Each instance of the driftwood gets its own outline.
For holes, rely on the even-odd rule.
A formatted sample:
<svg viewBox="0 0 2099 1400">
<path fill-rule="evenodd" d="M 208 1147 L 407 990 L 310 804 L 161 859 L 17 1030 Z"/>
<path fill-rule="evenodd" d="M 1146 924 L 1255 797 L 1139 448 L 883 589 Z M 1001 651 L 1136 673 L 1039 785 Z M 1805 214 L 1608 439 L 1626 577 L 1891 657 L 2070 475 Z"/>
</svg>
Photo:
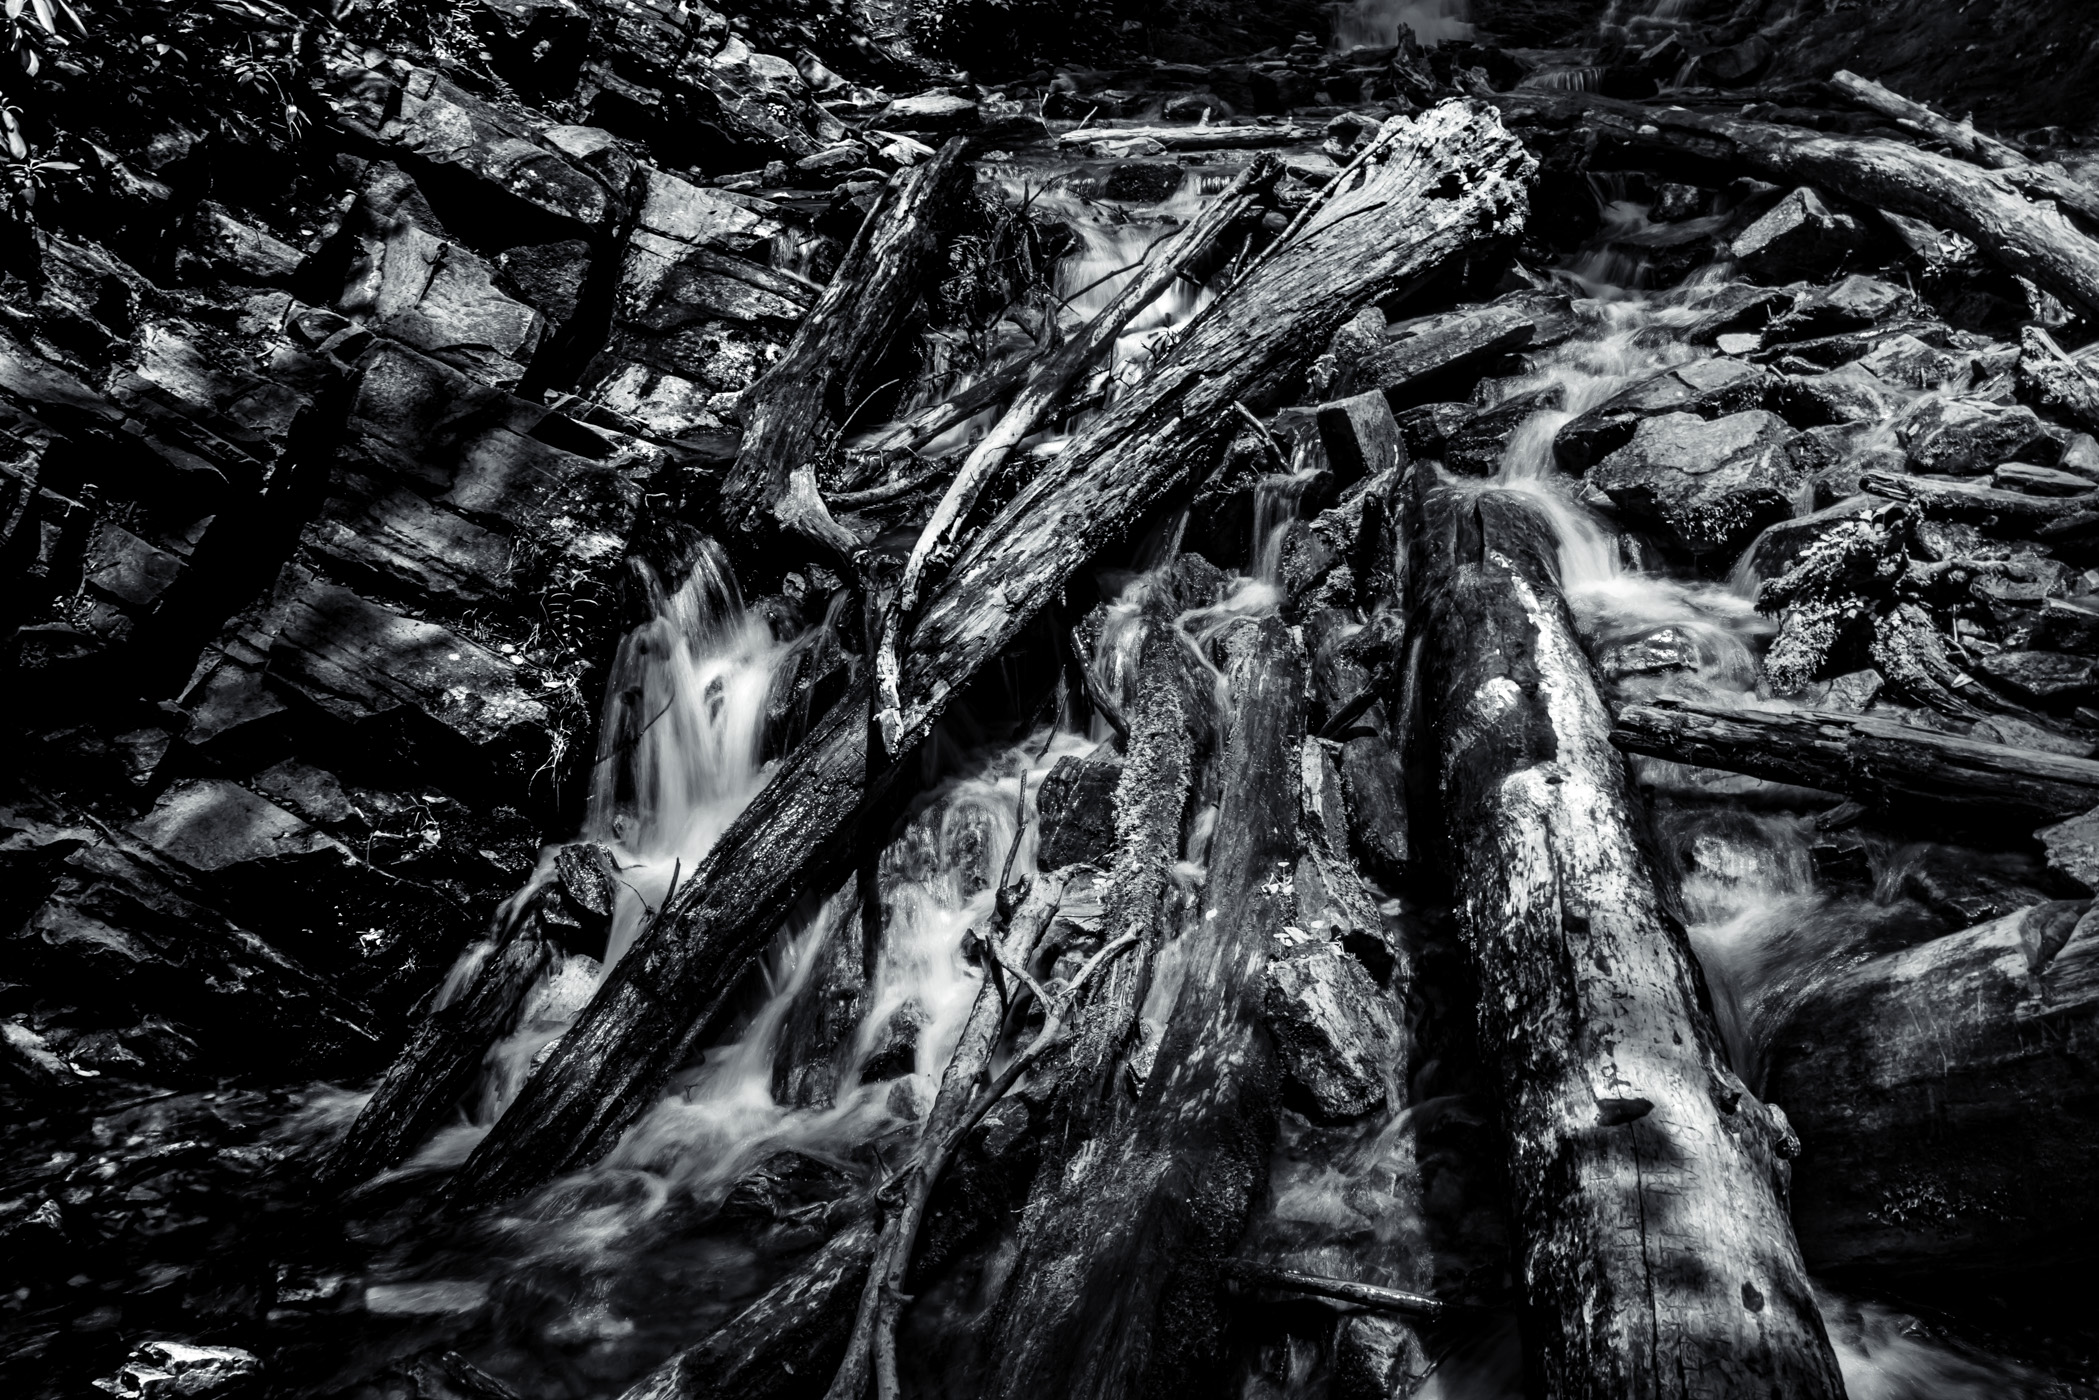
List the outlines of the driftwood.
<svg viewBox="0 0 2099 1400">
<path fill-rule="evenodd" d="M 1205 886 L 1180 935 L 1153 950 L 1144 1021 L 1155 1029 L 1121 1065 L 1137 1100 L 1112 1116 L 1076 1158 L 1046 1164 L 1024 1219 L 1009 1291 L 1001 1305 L 984 1393 L 1000 1397 L 1215 1394 L 1227 1359 L 1224 1264 L 1263 1189 L 1274 1126 L 1276 1079 L 1272 1049 L 1261 1025 L 1268 959 L 1292 911 L 1290 878 L 1297 856 L 1295 814 L 1303 725 L 1304 663 L 1286 627 L 1273 617 L 1235 622 L 1223 641 L 1229 699 L 1220 737 L 1221 797 Z"/>
<path fill-rule="evenodd" d="M 1867 716 L 1809 711 L 1754 710 L 1681 700 L 1667 700 L 1620 711 L 1610 741 L 1626 751 L 1833 792 L 1876 807 L 1927 801 L 1940 811 L 1978 818 L 2007 818 L 2026 824 L 2062 819 L 2099 805 L 2099 761 L 2013 747 L 1933 732 Z"/>
<path fill-rule="evenodd" d="M 800 326 L 785 354 L 747 394 L 744 409 L 746 428 L 739 454 L 721 490 L 725 515 L 749 533 L 769 524 L 795 533 L 824 549 L 852 575 L 860 540 L 833 520 L 817 489 L 814 468 L 847 425 L 862 399 L 878 387 L 873 379 L 926 288 L 942 271 L 941 246 L 971 176 L 961 139 L 951 140 L 931 162 L 896 175 L 862 225 L 832 281 Z"/>
<path fill-rule="evenodd" d="M 1615 101 L 1589 95 L 1504 94 L 1493 99 L 1502 110 L 1555 118 L 1575 117 L 1600 135 L 1635 150 L 1662 151 L 1753 171 L 1764 178 L 1796 184 L 1812 184 L 1841 197 L 1957 231 L 2009 271 L 2025 277 L 2087 314 L 2099 314 L 2099 245 L 2052 203 L 2034 203 L 2011 172 L 1984 168 L 1887 138 L 1842 136 L 1781 125 Z"/>
<path fill-rule="evenodd" d="M 2058 167 L 2033 161 L 2020 149 L 1977 130 L 1970 122 L 1956 123 L 1929 108 L 1849 71 L 1840 71 L 1831 78 L 1831 85 L 1862 107 L 1892 119 L 1905 128 L 1942 143 L 1967 160 L 2005 173 L 2022 191 L 2052 199 L 2068 211 L 2099 225 L 2099 192 L 2079 182 Z"/>
<path fill-rule="evenodd" d="M 1502 1080 L 1518 1253 L 1546 1392 L 1561 1397 L 1837 1397 L 1845 1393 L 1785 1211 L 1787 1128 L 1729 1069 L 1701 999 L 1699 971 L 1682 930 L 1664 915 L 1628 809 L 1622 762 L 1607 744 L 1608 721 L 1557 585 L 1556 539 L 1533 503 L 1516 493 L 1435 487 L 1418 472 L 1411 512 L 1411 593 L 1426 629 L 1431 716 L 1460 925 L 1479 978 L 1480 1033 Z"/>
<path fill-rule="evenodd" d="M 903 657 L 901 750 L 917 744 L 964 685 L 1058 595 L 1072 574 L 1213 461 L 1237 423 L 1231 403 L 1270 407 L 1290 391 L 1339 325 L 1368 302 L 1413 288 L 1432 273 L 1511 234 L 1522 225 L 1533 162 L 1493 114 L 1452 103 L 1394 125 L 1386 160 L 1328 203 L 1282 250 L 1212 303 L 1150 376 L 1018 494 L 965 550 L 913 633 Z M 712 850 L 681 898 L 610 972 L 598 993 L 453 1180 L 462 1199 L 492 1199 L 532 1187 L 605 1151 L 690 1053 L 716 1005 L 768 942 L 795 898 L 828 867 L 883 778 L 868 776 L 865 690 L 839 704 L 788 758 Z"/>
<path fill-rule="evenodd" d="M 1169 150 L 1190 152 L 1283 147 L 1316 139 L 1314 131 L 1294 124 L 1268 125 L 1209 125 L 1154 127 L 1079 128 L 1059 135 L 1058 146 L 1070 148 L 1113 142 L 1152 140 Z"/>
<path fill-rule="evenodd" d="M 1956 1269 L 2026 1269 L 2087 1259 L 2099 1227 L 2099 1186 L 2090 1167 L 2099 1153 L 2099 1081 L 2088 1072 L 2099 1021 L 2099 920 L 2079 926 L 2083 902 L 2045 905 L 1827 974 L 1788 998 L 1766 1040 L 1766 1096 L 1786 1109 L 1803 1144 L 1795 1170 L 1794 1218 L 1810 1264 L 1820 1272 L 1919 1277 Z"/>
<path fill-rule="evenodd" d="M 552 960 L 555 947 L 529 926 L 489 951 L 456 997 L 421 1020 L 368 1103 L 326 1161 L 322 1176 L 333 1183 L 352 1184 L 399 1163 L 454 1112 L 471 1088 L 488 1047 L 513 1028 L 524 1001 Z"/>
</svg>

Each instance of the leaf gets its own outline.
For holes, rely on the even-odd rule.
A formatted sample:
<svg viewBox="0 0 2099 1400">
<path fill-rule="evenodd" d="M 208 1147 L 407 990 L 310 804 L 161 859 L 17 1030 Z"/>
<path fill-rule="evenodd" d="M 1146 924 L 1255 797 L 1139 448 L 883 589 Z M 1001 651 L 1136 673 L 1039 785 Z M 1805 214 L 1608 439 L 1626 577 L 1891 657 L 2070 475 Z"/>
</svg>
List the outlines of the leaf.
<svg viewBox="0 0 2099 1400">
<path fill-rule="evenodd" d="M 47 33 L 57 33 L 56 17 L 51 7 L 51 0 L 32 0 L 36 17 Z"/>
<path fill-rule="evenodd" d="M 67 0 L 55 0 L 58 8 L 81 36 L 85 37 L 89 36 L 89 31 L 83 19 Z"/>
<path fill-rule="evenodd" d="M 6 0 L 5 11 L 6 18 L 11 21 L 18 21 L 27 3 L 27 0 Z"/>
<path fill-rule="evenodd" d="M 40 58 L 34 49 L 25 46 L 20 52 L 20 59 L 22 67 L 27 75 L 33 77 L 38 73 L 40 66 Z"/>
</svg>

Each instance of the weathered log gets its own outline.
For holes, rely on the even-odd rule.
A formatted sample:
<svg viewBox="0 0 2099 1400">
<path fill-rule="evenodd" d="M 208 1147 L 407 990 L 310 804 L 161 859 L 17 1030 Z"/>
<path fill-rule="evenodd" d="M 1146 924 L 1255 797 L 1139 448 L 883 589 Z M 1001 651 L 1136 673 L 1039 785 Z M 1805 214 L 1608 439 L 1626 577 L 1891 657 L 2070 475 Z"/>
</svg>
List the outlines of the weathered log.
<svg viewBox="0 0 2099 1400">
<path fill-rule="evenodd" d="M 1942 812 L 1980 819 L 2004 817 L 2028 826 L 2081 813 L 2099 805 L 2099 761 L 2013 747 L 1929 731 L 1869 716 L 1802 710 L 1754 710 L 1683 700 L 1665 700 L 1620 711 L 1609 740 L 1625 751 L 1837 793 L 1876 808 L 1926 801 Z"/>
<path fill-rule="evenodd" d="M 803 321 L 784 355 L 746 395 L 745 432 L 739 453 L 721 489 L 724 514 L 748 533 L 769 524 L 796 533 L 825 549 L 850 572 L 859 541 L 831 517 L 817 490 L 814 468 L 875 386 L 874 377 L 926 289 L 942 270 L 941 245 L 972 172 L 963 159 L 964 142 L 957 137 L 930 162 L 894 176 L 861 227 L 831 283 Z"/>
<path fill-rule="evenodd" d="M 1841 136 L 1775 124 L 1628 103 L 1587 95 L 1503 94 L 1493 99 L 1502 110 L 1558 117 L 1574 114 L 1599 135 L 1635 150 L 1665 152 L 1750 170 L 1776 182 L 1814 185 L 1844 199 L 1903 214 L 1961 233 L 1992 259 L 2089 314 L 2099 314 L 2099 244 L 2051 203 L 2035 204 L 2011 172 L 1980 167 L 1887 138 Z"/>
<path fill-rule="evenodd" d="M 2081 902 L 2041 906 L 1830 973 L 1787 996 L 1766 1039 L 1765 1096 L 1786 1108 L 1803 1146 L 1795 1167 L 1794 1219 L 1809 1263 L 1819 1272 L 1917 1278 L 1950 1270 L 2006 1272 L 2088 1259 L 2099 1232 L 2099 1080 L 2089 1070 L 2099 1052 L 2099 923 L 2079 924 Z"/>
<path fill-rule="evenodd" d="M 1220 196 L 1171 239 L 1153 251 L 1122 291 L 1062 346 L 1038 362 L 1001 418 L 965 459 L 948 490 L 927 521 L 908 558 L 898 594 L 898 611 L 906 613 L 917 606 L 922 576 L 939 551 L 949 548 L 984 486 L 1021 442 L 1038 428 L 1079 372 L 1110 348 L 1128 323 L 1185 275 L 1252 209 L 1282 174 L 1281 162 L 1264 154 L 1241 172 Z"/>
<path fill-rule="evenodd" d="M 910 552 L 880 636 L 886 664 L 877 670 L 878 679 L 900 673 L 895 657 L 899 630 L 917 607 L 926 569 L 944 561 L 985 486 L 992 480 L 1021 441 L 1036 430 L 1079 372 L 1111 347 L 1126 325 L 1199 262 L 1270 190 L 1283 170 L 1280 162 L 1265 154 L 1242 171 L 1220 197 L 1143 263 L 1131 283 L 1065 344 L 1041 360 L 994 427 L 971 451 L 923 527 Z M 876 726 L 891 753 L 902 724 L 896 696 L 878 681 Z"/>
<path fill-rule="evenodd" d="M 2006 173 L 2023 191 L 2055 200 L 2068 211 L 2099 225 L 2099 193 L 2074 179 L 2058 167 L 2032 160 L 2023 151 L 1976 129 L 1971 122 L 1956 123 L 1928 107 L 1849 71 L 1837 71 L 1830 84 L 1862 107 L 1895 120 L 1899 125 L 1945 144 L 1967 160 Z"/>
<path fill-rule="evenodd" d="M 1729 1067 L 1701 1001 L 1700 974 L 1682 930 L 1664 915 L 1628 809 L 1623 764 L 1607 743 L 1608 721 L 1558 588 L 1556 539 L 1534 503 L 1516 493 L 1435 487 L 1419 473 L 1411 507 L 1411 594 L 1424 621 L 1431 674 L 1430 721 L 1439 764 L 1459 922 L 1479 978 L 1480 1035 L 1506 1088 L 1502 1111 L 1522 1273 L 1546 1392 L 1564 1398 L 1835 1396 L 1845 1393 L 1785 1211 L 1785 1160 L 1792 1142 L 1783 1116 L 1757 1101 Z"/>
<path fill-rule="evenodd" d="M 1063 133 L 1057 139 L 1061 148 L 1083 147 L 1107 143 L 1152 140 L 1171 151 L 1210 151 L 1269 148 L 1293 145 L 1316 139 L 1314 131 L 1294 124 L 1283 123 L 1274 125 L 1208 125 L 1157 127 L 1083 127 Z"/>
<path fill-rule="evenodd" d="M 1002 1397 L 1215 1394 L 1228 1352 L 1223 1267 L 1264 1185 L 1274 1124 L 1276 1081 L 1272 1050 L 1261 1027 L 1268 958 L 1292 912 L 1289 877 L 1298 855 L 1294 815 L 1303 729 L 1304 661 L 1279 618 L 1237 621 L 1226 635 L 1228 707 L 1221 737 L 1222 794 L 1204 890 L 1182 933 L 1155 953 L 1145 1020 L 1157 1030 L 1123 1065 L 1138 1099 L 1075 1158 L 1046 1167 L 1024 1217 L 1011 1286 L 1001 1305 L 985 1393 Z"/>
<path fill-rule="evenodd" d="M 1207 308 L 1149 378 L 1031 481 L 970 544 L 914 630 L 903 660 L 901 753 L 927 734 L 950 700 L 1059 593 L 1074 572 L 1212 462 L 1237 423 L 1232 402 L 1269 407 L 1289 392 L 1338 326 L 1365 303 L 1403 290 L 1522 225 L 1533 162 L 1493 114 L 1452 103 L 1398 124 L 1386 160 L 1333 200 L 1253 277 L 1242 278 Z M 888 779 L 868 774 L 865 690 L 843 701 L 789 757 L 711 851 L 680 901 L 612 970 L 599 992 L 454 1179 L 461 1198 L 486 1199 L 521 1191 L 606 1150 L 692 1050 L 712 1008 L 766 944 L 796 895 L 832 861 L 860 811 Z"/>
<path fill-rule="evenodd" d="M 457 1108 L 471 1088 L 488 1047 L 513 1029 L 524 1001 L 554 957 L 554 946 L 528 927 L 486 953 L 454 998 L 424 1017 L 345 1136 L 329 1154 L 322 1174 L 326 1181 L 351 1184 L 398 1164 Z"/>
<path fill-rule="evenodd" d="M 1355 1303 L 1370 1308 L 1429 1319 L 1439 1317 L 1444 1310 L 1443 1302 L 1428 1296 L 1374 1285 L 1252 1264 L 1236 1263 L 1227 1266 L 1224 1272 L 1258 1286 L 1275 1290 L 1301 1293 Z"/>
</svg>

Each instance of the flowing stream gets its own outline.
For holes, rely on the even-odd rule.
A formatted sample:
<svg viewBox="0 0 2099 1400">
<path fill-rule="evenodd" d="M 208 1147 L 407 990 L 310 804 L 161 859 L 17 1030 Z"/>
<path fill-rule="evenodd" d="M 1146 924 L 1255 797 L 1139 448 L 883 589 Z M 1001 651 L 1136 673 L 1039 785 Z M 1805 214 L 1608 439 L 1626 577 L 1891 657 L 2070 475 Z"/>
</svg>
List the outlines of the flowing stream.
<svg viewBox="0 0 2099 1400">
<path fill-rule="evenodd" d="M 1034 730 L 986 738 L 952 723 L 932 742 L 917 797 L 879 863 L 880 932 L 870 951 L 860 890 L 813 891 L 774 940 L 732 1026 L 602 1162 L 528 1199 L 439 1232 L 382 1218 L 359 1227 L 371 1251 L 361 1277 L 367 1313 L 397 1329 L 370 1345 L 395 1354 L 440 1337 L 532 1400 L 611 1395 L 748 1304 L 808 1248 L 751 1244 L 754 1181 L 788 1199 L 831 1178 L 866 1178 L 905 1149 L 933 1094 L 983 972 L 966 953 L 967 931 L 986 922 L 1009 848 L 1021 873 L 1034 868 L 1033 796 L 1052 766 L 1108 737 L 1098 718 L 1087 735 L 1061 717 Z M 1679 337 L 1725 269 L 1666 293 L 1636 291 L 1640 268 L 1601 253 L 1561 274 L 1587 314 L 1587 328 L 1503 392 L 1558 387 L 1562 404 L 1519 425 L 1488 488 L 1521 491 L 1540 502 L 1558 532 L 1564 588 L 1609 700 L 1693 692 L 1762 705 L 1755 658 L 1772 627 L 1749 603 L 1754 579 L 1643 567 L 1651 553 L 1596 514 L 1551 460 L 1554 432 L 1635 379 L 1702 354 Z M 807 637 L 782 642 L 743 600 L 725 564 L 705 551 L 683 580 L 651 580 L 653 616 L 624 641 L 613 669 L 584 834 L 612 851 L 620 884 L 605 965 L 621 957 L 678 872 L 691 872 L 767 777 L 762 742 L 773 682 Z M 1809 820 L 1770 802 L 1762 784 L 1642 762 L 1639 773 L 1659 789 L 1655 825 L 1733 1057 L 1754 1084 L 1759 1008 L 1838 959 L 1930 935 L 1930 922 L 1903 898 L 1903 871 L 1934 852 L 1870 846 L 1871 880 L 1834 890 L 1816 877 Z M 1363 1261 L 1451 1238 L 1404 1182 L 1436 1133 L 1468 1127 L 1482 1143 L 1494 1110 L 1483 1093 L 1414 1097 L 1395 1081 L 1388 1113 L 1336 1136 L 1287 1113 L 1259 1231 L 1297 1268 L 1363 1276 Z M 1940 1400 L 2067 1393 L 2022 1364 L 1964 1347 L 1890 1305 L 1824 1291 L 1821 1303 L 1854 1400 Z M 601 962 L 576 953 L 546 975 L 518 1031 L 490 1052 L 470 1115 L 394 1175 L 405 1180 L 458 1163 L 598 985 Z M 1214 628 L 1278 605 L 1276 545 L 1321 465 L 1309 442 L 1256 490 L 1247 568 L 1218 603 L 1176 620 L 1195 651 Z M 1082 241 L 1059 275 L 1071 314 L 1090 316 L 1160 231 L 1155 213 L 1052 190 Z M 1437 1400 L 1498 1400 L 1523 1394 L 1513 1316 L 1492 1310 L 1450 1330 L 1414 1393 Z M 1106 607 L 1092 664 L 1109 694 L 1133 694 L 1144 596 L 1174 548 L 1172 528 L 1141 571 L 1102 579 Z M 1118 345 L 1109 378 L 1128 383 L 1211 293 L 1183 286 L 1136 322 Z M 1327 1395 L 1316 1353 L 1294 1332 L 1280 1338 L 1246 1395 Z M 1504 1228 L 1487 1218 L 1452 1276 L 1503 1270 Z M 1425 914 L 1391 891 L 1375 891 L 1395 929 L 1422 926 Z M 1618 234 L 1644 226 L 1645 208 L 1622 202 L 1612 213 Z M 1169 208 L 1184 217 L 1203 195 L 1193 173 Z M 1040 435 L 1029 450 L 1055 451 L 1070 424 Z M 316 1115 L 339 1123 L 354 1101 Z"/>
</svg>

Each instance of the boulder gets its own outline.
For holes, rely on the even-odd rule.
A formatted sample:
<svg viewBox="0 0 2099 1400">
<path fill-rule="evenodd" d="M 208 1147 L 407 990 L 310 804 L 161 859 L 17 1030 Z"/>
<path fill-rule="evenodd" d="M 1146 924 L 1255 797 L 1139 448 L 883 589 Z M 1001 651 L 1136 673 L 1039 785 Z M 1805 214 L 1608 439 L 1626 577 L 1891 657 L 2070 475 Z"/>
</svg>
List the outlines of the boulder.
<svg viewBox="0 0 2099 1400">
<path fill-rule="evenodd" d="M 1556 384 L 1512 396 L 1473 412 L 1446 434 L 1443 446 L 1443 463 L 1450 472 L 1489 477 L 1499 469 L 1513 433 L 1535 414 L 1556 410 L 1564 403 L 1565 389 Z"/>
<path fill-rule="evenodd" d="M 1084 757 L 1070 756 L 1060 759 L 1045 778 L 1037 796 L 1040 829 L 1037 864 L 1046 870 L 1082 862 L 1106 865 L 1115 850 L 1114 799 L 1124 764 L 1110 751 L 1104 748 Z"/>
<path fill-rule="evenodd" d="M 163 793 L 149 812 L 129 829 L 129 834 L 162 856 L 200 875 L 217 876 L 260 866 L 338 868 L 353 859 L 345 848 L 292 813 L 238 784 L 217 777 L 180 780 Z"/>
<path fill-rule="evenodd" d="M 697 121 L 716 128 L 740 160 L 762 155 L 793 160 L 811 155 L 846 136 L 845 126 L 815 101 L 798 69 L 784 58 L 750 49 L 740 38 L 731 35 L 711 58 L 681 65 L 677 74 L 686 81 L 678 103 Z"/>
<path fill-rule="evenodd" d="M 916 135 L 943 135 L 973 129 L 981 124 L 977 102 L 940 90 L 933 90 L 915 95 L 895 99 L 876 116 L 875 125 L 883 129 L 899 131 Z"/>
<path fill-rule="evenodd" d="M 1898 332 L 1883 339 L 1857 362 L 1858 368 L 1887 383 L 1912 390 L 1936 390 L 1964 387 L 1973 369 L 1973 361 L 1930 344 L 1909 332 Z"/>
<path fill-rule="evenodd" d="M 2043 601 L 2031 640 L 2034 646 L 2052 651 L 2072 653 L 2089 657 L 2099 657 L 2099 595 L 2083 595 L 2075 597 L 2052 597 Z"/>
<path fill-rule="evenodd" d="M 1805 429 L 1855 423 L 1876 423 L 1900 409 L 1905 398 L 1892 386 L 1858 364 L 1848 364 L 1826 373 L 1786 375 L 1774 381 L 1768 404 L 1796 428 Z"/>
<path fill-rule="evenodd" d="M 1855 273 L 1828 287 L 1818 289 L 1795 301 L 1791 308 L 1771 321 L 1764 333 L 1763 342 L 1766 346 L 1803 341 L 1844 332 L 1862 330 L 1889 319 L 1914 303 L 1910 293 L 1890 283 Z"/>
<path fill-rule="evenodd" d="M 2021 405 L 2002 405 L 1981 400 L 1930 398 L 1919 403 L 1896 424 L 1896 433 L 1916 471 L 1935 474 L 1980 475 L 2007 461 L 2028 456 L 2045 435 L 2041 423 L 2032 410 Z"/>
<path fill-rule="evenodd" d="M 1364 966 L 1335 942 L 1312 936 L 1271 960 L 1264 1015 L 1284 1075 L 1286 1102 L 1322 1124 L 1345 1122 L 1386 1107 L 1404 1039 L 1391 1004 Z M 1296 930 L 1284 930 L 1287 941 Z"/>
<path fill-rule="evenodd" d="M 138 1344 L 113 1378 L 96 1382 L 100 1388 L 128 1400 L 230 1400 L 260 1376 L 263 1364 L 252 1353 L 235 1347 L 197 1345 L 181 1341 L 151 1340 Z"/>
<path fill-rule="evenodd" d="M 2093 893 L 2099 893 L 2099 808 L 2064 821 L 2041 828 L 2034 833 L 2045 851 L 2050 870 Z"/>
<path fill-rule="evenodd" d="M 1827 277 L 1864 244 L 1865 232 L 1859 221 L 1849 215 L 1830 210 L 1812 188 L 1801 187 L 1790 193 L 1736 237 L 1728 250 L 1744 274 L 1759 281 L 1781 283 Z"/>
<path fill-rule="evenodd" d="M 1756 409 L 1709 421 L 1689 413 L 1671 413 L 1642 421 L 1629 444 L 1604 459 L 1589 473 L 1589 481 L 1627 515 L 1660 528 L 1672 544 L 1696 554 L 1740 547 L 1766 525 L 1788 517 L 1803 475 L 1786 446 L 1793 431 L 1773 413 Z"/>
<path fill-rule="evenodd" d="M 1740 360 L 1718 357 L 1678 366 L 1630 386 L 1561 427 L 1554 440 L 1554 455 L 1564 470 L 1579 473 L 1630 442 L 1640 421 L 1666 413 L 1683 412 L 1711 420 L 1760 406 L 1775 379 L 1769 371 Z"/>
<path fill-rule="evenodd" d="M 2062 707 L 2091 700 L 2099 694 L 2099 660 L 2072 654 L 2040 650 L 2005 651 L 1979 659 L 1974 668 L 1996 685 L 2027 702 L 2047 707 Z"/>
</svg>

